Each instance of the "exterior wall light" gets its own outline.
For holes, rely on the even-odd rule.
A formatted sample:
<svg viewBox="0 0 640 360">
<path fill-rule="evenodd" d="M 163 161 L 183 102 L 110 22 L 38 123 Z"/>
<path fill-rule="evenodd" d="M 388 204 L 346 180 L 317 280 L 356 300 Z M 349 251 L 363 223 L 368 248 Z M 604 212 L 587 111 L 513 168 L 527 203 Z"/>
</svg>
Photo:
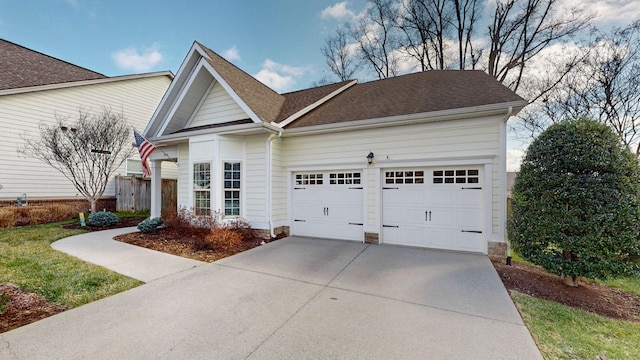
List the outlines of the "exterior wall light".
<svg viewBox="0 0 640 360">
<path fill-rule="evenodd" d="M 373 162 L 374 157 L 374 153 L 372 152 L 370 152 L 367 156 L 367 161 L 370 166 Z"/>
</svg>

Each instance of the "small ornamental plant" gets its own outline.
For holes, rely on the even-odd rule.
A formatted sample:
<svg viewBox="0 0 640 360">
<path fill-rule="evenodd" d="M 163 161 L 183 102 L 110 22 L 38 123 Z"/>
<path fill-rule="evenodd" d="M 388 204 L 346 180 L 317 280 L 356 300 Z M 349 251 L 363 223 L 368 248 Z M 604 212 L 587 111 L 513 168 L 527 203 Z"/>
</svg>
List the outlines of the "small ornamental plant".
<svg viewBox="0 0 640 360">
<path fill-rule="evenodd" d="M 117 215 L 111 212 L 104 211 L 100 212 L 96 212 L 89 215 L 89 225 L 99 227 L 107 226 L 111 226 L 117 224 L 120 220 Z"/>
<path fill-rule="evenodd" d="M 163 222 L 161 218 L 149 218 L 144 220 L 137 225 L 138 230 L 139 230 L 144 233 L 151 233 L 157 231 L 158 227 L 163 224 Z"/>
</svg>

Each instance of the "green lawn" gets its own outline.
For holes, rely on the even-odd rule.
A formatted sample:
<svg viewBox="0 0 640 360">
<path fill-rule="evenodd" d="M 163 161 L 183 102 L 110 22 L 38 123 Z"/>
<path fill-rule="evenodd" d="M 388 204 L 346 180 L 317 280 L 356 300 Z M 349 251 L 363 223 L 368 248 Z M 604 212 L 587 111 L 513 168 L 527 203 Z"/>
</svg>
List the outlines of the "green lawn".
<svg viewBox="0 0 640 360">
<path fill-rule="evenodd" d="M 93 265 L 52 249 L 49 244 L 59 239 L 70 236 L 83 233 L 85 230 L 67 230 L 60 227 L 61 223 L 50 224 L 0 230 L 0 283 L 12 283 L 24 290 L 41 294 L 51 302 L 72 308 L 139 286 L 141 282 L 115 273 L 98 266 Z"/>
<path fill-rule="evenodd" d="M 516 292 L 512 292 L 511 297 L 518 308 L 537 345 L 545 359 L 595 359 L 598 354 L 614 360 L 631 359 L 640 359 L 640 323 L 627 322 L 611 319 L 549 301 L 540 299 Z M 605 281 L 607 285 L 640 295 L 640 277 L 628 277 Z"/>
</svg>

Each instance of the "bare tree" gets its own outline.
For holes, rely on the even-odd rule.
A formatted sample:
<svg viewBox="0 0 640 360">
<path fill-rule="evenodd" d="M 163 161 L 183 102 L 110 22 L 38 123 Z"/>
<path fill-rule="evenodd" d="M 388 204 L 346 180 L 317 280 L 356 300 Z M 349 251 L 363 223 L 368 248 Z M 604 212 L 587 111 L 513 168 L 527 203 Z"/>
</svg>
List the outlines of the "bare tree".
<svg viewBox="0 0 640 360">
<path fill-rule="evenodd" d="M 360 19 L 350 26 L 350 35 L 357 45 L 358 51 L 361 61 L 373 69 L 378 79 L 382 79 L 392 77 L 398 75 L 397 59 L 393 52 L 398 48 L 397 31 L 393 24 L 393 0 L 372 0 L 369 4 L 367 11 L 367 16 Z"/>
<path fill-rule="evenodd" d="M 358 68 L 358 60 L 355 53 L 350 49 L 348 33 L 344 27 L 340 26 L 337 29 L 334 35 L 327 38 L 325 44 L 321 50 L 330 71 L 338 77 L 340 81 L 344 81 L 352 79 L 354 74 Z"/>
<path fill-rule="evenodd" d="M 558 122 L 567 117 L 574 118 L 588 117 L 609 125 L 619 137 L 621 141 L 635 151 L 636 155 L 640 156 L 640 21 L 637 21 L 624 28 L 616 28 L 608 33 L 593 31 L 594 37 L 582 62 L 552 91 L 545 97 L 541 111 L 545 116 L 547 123 L 534 122 L 527 118 L 527 125 L 532 130 L 539 130 L 546 126 L 548 122 Z"/>
<path fill-rule="evenodd" d="M 503 83 L 514 91 L 518 91 L 523 78 L 524 70 L 529 61 L 552 43 L 569 37 L 586 28 L 592 17 L 577 7 L 568 9 L 560 7 L 567 4 L 561 0 L 496 0 L 496 6 L 492 22 L 489 27 L 488 32 L 491 46 L 488 58 L 487 72 L 499 81 Z"/>
<path fill-rule="evenodd" d="M 477 0 L 453 0 L 453 6 L 455 11 L 454 26 L 456 31 L 458 48 L 459 69 L 466 69 L 467 57 L 471 56 L 471 68 L 474 69 L 480 58 L 481 52 L 477 54 L 473 51 L 472 37 L 475 30 L 475 25 L 479 18 Z"/>
<path fill-rule="evenodd" d="M 116 171 L 133 153 L 131 130 L 122 113 L 115 113 L 105 107 L 102 112 L 95 114 L 79 109 L 77 118 L 55 116 L 56 120 L 51 126 L 41 122 L 39 128 L 41 137 L 30 137 L 23 134 L 24 146 L 18 150 L 21 154 L 40 160 L 62 173 L 90 203 L 92 212 L 96 211 L 97 202 L 102 196 L 109 181 Z"/>
</svg>

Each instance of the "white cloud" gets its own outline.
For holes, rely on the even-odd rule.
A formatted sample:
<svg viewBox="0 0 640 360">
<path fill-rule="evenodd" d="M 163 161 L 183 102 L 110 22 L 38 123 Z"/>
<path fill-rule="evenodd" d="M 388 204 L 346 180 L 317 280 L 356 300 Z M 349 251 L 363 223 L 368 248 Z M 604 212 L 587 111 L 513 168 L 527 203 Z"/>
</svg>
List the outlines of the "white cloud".
<svg viewBox="0 0 640 360">
<path fill-rule="evenodd" d="M 640 1 L 636 0 L 591 0 L 586 10 L 588 13 L 595 13 L 594 21 L 599 24 L 611 24 L 617 26 L 624 26 L 629 23 L 640 18 Z M 584 0 L 571 0 L 566 4 L 569 8 L 571 7 L 584 8 L 585 5 Z"/>
<path fill-rule="evenodd" d="M 352 18 L 356 15 L 351 10 L 347 8 L 348 2 L 344 0 L 344 2 L 337 3 L 322 10 L 321 15 L 321 19 L 331 18 L 341 20 L 339 19 Z"/>
<path fill-rule="evenodd" d="M 290 90 L 296 82 L 296 79 L 304 75 L 307 70 L 307 67 L 296 67 L 277 63 L 267 58 L 263 64 L 261 69 L 254 77 L 263 83 L 276 91 L 281 92 Z"/>
<path fill-rule="evenodd" d="M 515 149 L 507 149 L 507 162 L 506 167 L 508 172 L 514 172 L 519 171 L 520 166 L 522 159 L 524 155 L 524 151 L 523 150 Z"/>
<path fill-rule="evenodd" d="M 136 48 L 130 48 L 119 50 L 112 54 L 112 58 L 118 67 L 122 69 L 135 71 L 136 72 L 145 72 L 150 70 L 155 66 L 162 61 L 163 57 L 155 44 L 151 48 L 145 49 L 140 53 Z"/>
<path fill-rule="evenodd" d="M 240 54 L 239 56 L 239 51 L 235 45 L 233 47 L 227 50 L 223 51 L 223 57 L 229 61 L 236 61 L 241 59 Z"/>
<path fill-rule="evenodd" d="M 64 0 L 68 5 L 73 6 L 78 6 L 78 0 Z"/>
</svg>

